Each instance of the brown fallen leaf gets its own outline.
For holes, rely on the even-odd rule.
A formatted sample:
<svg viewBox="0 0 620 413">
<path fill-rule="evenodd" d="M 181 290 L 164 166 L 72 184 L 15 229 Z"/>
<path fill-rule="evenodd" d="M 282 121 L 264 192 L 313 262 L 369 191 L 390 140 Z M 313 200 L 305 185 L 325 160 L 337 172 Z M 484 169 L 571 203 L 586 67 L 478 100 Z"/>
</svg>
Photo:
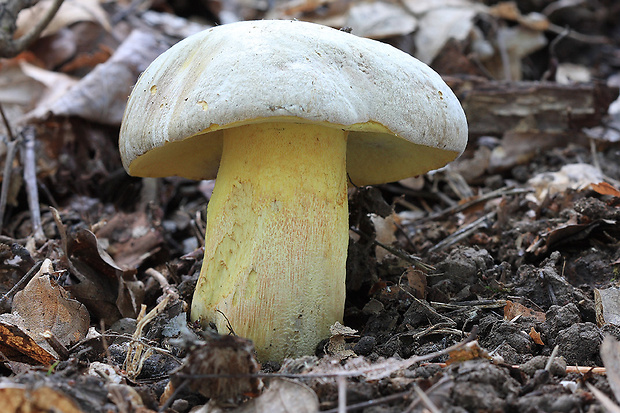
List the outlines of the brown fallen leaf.
<svg viewBox="0 0 620 413">
<path fill-rule="evenodd" d="M 426 274 L 412 266 L 407 269 L 405 273 L 409 287 L 413 290 L 414 296 L 419 299 L 423 299 L 426 297 L 427 279 Z"/>
<path fill-rule="evenodd" d="M 12 312 L 0 315 L 0 348 L 9 360 L 30 363 L 39 363 L 48 365 L 62 356 L 48 343 L 45 336 L 54 338 L 59 343 L 59 347 L 67 346 L 83 339 L 88 331 L 90 320 L 88 312 L 82 304 L 70 298 L 65 290 L 54 282 L 50 277 L 54 270 L 50 260 L 45 260 L 39 271 L 26 286 L 23 290 L 17 293 L 13 301 Z"/>
<path fill-rule="evenodd" d="M 593 189 L 593 190 L 599 194 L 604 195 L 610 195 L 616 197 L 620 197 L 620 190 L 606 182 L 602 181 L 604 182 L 594 183 L 589 186 Z"/>
<path fill-rule="evenodd" d="M 102 319 L 109 325 L 123 317 L 130 317 L 135 318 L 138 313 L 143 300 L 144 292 L 143 283 L 135 279 L 135 271 L 123 271 L 99 244 L 96 236 L 91 232 L 85 229 L 81 229 L 70 235 L 67 248 L 75 271 L 74 275 L 79 282 L 66 288 L 98 318 Z"/>
<path fill-rule="evenodd" d="M 152 221 L 144 210 L 131 213 L 118 212 L 96 231 L 96 235 L 98 239 L 107 239 L 109 246 L 106 251 L 113 257 L 115 263 L 122 269 L 133 269 L 137 268 L 147 259 L 159 251 L 163 242 L 163 235 L 161 229 L 154 226 Z"/>
<path fill-rule="evenodd" d="M 22 291 L 18 292 L 13 301 L 12 312 L 23 319 L 25 327 L 33 334 L 41 334 L 48 330 L 65 346 L 73 344 L 84 338 L 87 334 L 90 323 L 90 319 L 88 311 L 84 305 L 70 297 L 66 290 L 58 285 L 50 277 L 54 270 L 50 261 L 46 260 L 39 271 Z"/>
<path fill-rule="evenodd" d="M 52 365 L 58 356 L 47 350 L 43 348 L 21 328 L 11 321 L 5 318 L 11 314 L 2 314 L 0 317 L 0 352 L 10 361 L 31 364 L 40 364 L 46 366 Z M 1 401 L 0 405 L 4 405 Z"/>
<path fill-rule="evenodd" d="M 542 341 L 540 333 L 536 331 L 534 327 L 531 327 L 531 329 L 529 335 L 533 340 L 536 344 L 540 345 L 544 345 L 544 342 Z"/>
<path fill-rule="evenodd" d="M 487 352 L 479 345 L 477 341 L 472 341 L 463 346 L 462 346 L 455 350 L 449 352 L 449 357 L 445 364 L 448 365 L 458 362 L 483 358 L 484 359 L 489 359 L 491 358 Z"/>
<path fill-rule="evenodd" d="M 539 321 L 545 321 L 546 317 L 545 313 L 536 311 L 529 308 L 521 304 L 507 300 L 504 309 L 504 320 L 511 320 L 518 316 L 522 316 L 535 319 Z"/>
<path fill-rule="evenodd" d="M 356 355 L 353 351 L 346 346 L 346 338 L 358 337 L 358 331 L 343 325 L 337 322 L 329 328 L 331 335 L 325 349 L 326 353 L 342 360 Z"/>
</svg>

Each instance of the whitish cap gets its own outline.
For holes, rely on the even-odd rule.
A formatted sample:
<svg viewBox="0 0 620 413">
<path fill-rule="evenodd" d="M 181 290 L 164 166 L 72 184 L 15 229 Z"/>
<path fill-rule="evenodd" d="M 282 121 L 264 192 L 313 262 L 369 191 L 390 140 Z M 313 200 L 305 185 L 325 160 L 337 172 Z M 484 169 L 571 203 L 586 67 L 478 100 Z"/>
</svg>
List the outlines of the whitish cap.
<svg viewBox="0 0 620 413">
<path fill-rule="evenodd" d="M 119 145 L 124 166 L 131 175 L 160 177 L 176 175 L 196 179 L 210 179 L 216 176 L 222 149 L 222 130 L 242 125 L 279 119 L 286 122 L 319 123 L 349 131 L 347 151 L 347 168 L 351 181 L 357 185 L 381 183 L 416 175 L 441 167 L 455 158 L 464 150 L 467 142 L 467 125 L 465 115 L 455 95 L 437 73 L 411 56 L 389 45 L 323 26 L 299 21 L 267 20 L 241 22 L 215 27 L 186 38 L 158 57 L 143 73 L 132 91 L 122 122 Z"/>
</svg>

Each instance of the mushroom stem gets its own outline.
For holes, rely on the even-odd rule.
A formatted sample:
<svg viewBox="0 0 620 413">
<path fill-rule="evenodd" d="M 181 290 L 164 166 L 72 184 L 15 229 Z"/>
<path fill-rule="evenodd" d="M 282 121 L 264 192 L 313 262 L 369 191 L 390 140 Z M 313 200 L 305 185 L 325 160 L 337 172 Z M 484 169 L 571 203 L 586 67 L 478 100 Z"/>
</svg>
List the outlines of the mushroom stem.
<svg viewBox="0 0 620 413">
<path fill-rule="evenodd" d="M 346 259 L 348 243 L 348 215 L 346 169 L 346 148 L 347 132 L 326 126 L 298 123 L 268 122 L 224 130 L 223 152 L 213 195 L 208 206 L 204 262 L 193 298 L 191 317 L 204 325 L 213 322 L 221 334 L 229 333 L 229 325 L 236 334 L 253 339 L 260 360 L 278 360 L 312 353 L 319 341 L 329 336 L 329 326 L 342 320 L 345 296 Z"/>
</svg>

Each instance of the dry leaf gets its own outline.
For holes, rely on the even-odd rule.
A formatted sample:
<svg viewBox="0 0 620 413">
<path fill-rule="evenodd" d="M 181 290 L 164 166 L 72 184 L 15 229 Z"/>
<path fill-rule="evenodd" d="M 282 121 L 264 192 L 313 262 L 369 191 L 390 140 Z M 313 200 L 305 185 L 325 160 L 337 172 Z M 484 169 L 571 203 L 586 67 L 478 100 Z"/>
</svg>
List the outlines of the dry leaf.
<svg viewBox="0 0 620 413">
<path fill-rule="evenodd" d="M 45 260 L 39 271 L 22 291 L 18 292 L 14 298 L 12 312 L 24 319 L 24 325 L 32 334 L 41 334 L 49 330 L 65 346 L 76 343 L 86 336 L 90 323 L 89 313 L 84 305 L 70 297 L 65 290 L 50 279 L 50 275 L 53 271 L 51 261 Z"/>
<path fill-rule="evenodd" d="M 10 314 L 2 314 L 0 317 L 0 351 L 8 360 L 13 361 L 30 364 L 41 364 L 45 366 L 49 366 L 57 359 L 57 355 L 43 348 L 21 328 L 14 323 L 14 316 Z"/>
<path fill-rule="evenodd" d="M 413 290 L 415 297 L 420 299 L 424 299 L 426 295 L 427 279 L 426 274 L 422 271 L 419 270 L 414 267 L 409 267 L 405 273 L 409 287 Z"/>
<path fill-rule="evenodd" d="M 610 195 L 616 197 L 620 197 L 620 190 L 619 190 L 613 186 L 606 182 L 601 182 L 597 183 L 594 183 L 589 186 L 597 193 L 603 195 Z"/>
<path fill-rule="evenodd" d="M 80 340 L 86 336 L 90 322 L 88 311 L 81 303 L 68 297 L 68 293 L 49 278 L 54 271 L 50 260 L 45 260 L 38 272 L 26 286 L 23 290 L 17 293 L 13 301 L 12 314 L 0 314 L 0 335 L 2 339 L 3 352 L 10 360 L 19 361 L 24 357 L 27 363 L 29 359 L 47 365 L 59 357 L 42 335 L 49 331 L 62 345 L 67 346 Z"/>
<path fill-rule="evenodd" d="M 544 199 L 557 193 L 564 192 L 570 189 L 577 191 L 588 187 L 592 184 L 598 183 L 603 181 L 604 177 L 601 171 L 597 168 L 589 164 L 580 163 L 564 165 L 558 172 L 547 172 L 536 175 L 528 180 L 528 184 L 535 189 L 535 193 L 528 196 L 528 200 L 538 203 L 542 202 Z"/>
<path fill-rule="evenodd" d="M 555 78 L 556 82 L 562 84 L 583 83 L 587 83 L 592 81 L 592 75 L 591 71 L 587 66 L 570 63 L 560 63 L 557 68 Z"/>
<path fill-rule="evenodd" d="M 21 62 L 20 67 L 24 74 L 45 86 L 45 89 L 38 101 L 37 106 L 47 107 L 52 105 L 55 101 L 63 95 L 79 81 L 65 74 L 47 70 L 26 62 Z"/>
<path fill-rule="evenodd" d="M 432 1 L 426 0 L 403 0 L 409 12 L 415 15 L 421 15 L 436 9 L 457 8 L 479 8 L 479 5 L 474 4 L 471 0 L 436 0 Z"/>
<path fill-rule="evenodd" d="M 477 359 L 490 359 L 490 357 L 486 350 L 481 347 L 480 346 L 477 341 L 472 341 L 463 346 L 456 350 L 449 352 L 449 358 L 446 362 L 447 366 L 448 365 L 458 362 Z"/>
<path fill-rule="evenodd" d="M 34 389 L 30 389 L 22 385 L 4 383 L 0 385 L 0 405 L 3 413 L 18 413 L 22 412 L 37 413 L 57 412 L 68 413 L 82 413 L 82 411 L 72 399 L 60 392 L 47 386 L 38 387 Z"/>
<path fill-rule="evenodd" d="M 128 213 L 118 212 L 96 231 L 96 235 L 99 240 L 106 240 L 109 244 L 107 251 L 113 258 L 115 263 L 122 269 L 132 269 L 137 268 L 146 260 L 154 254 L 159 251 L 163 240 L 163 236 L 162 232 L 153 226 L 153 222 L 144 211 L 137 211 L 133 213 Z"/>
<path fill-rule="evenodd" d="M 378 39 L 408 34 L 414 31 L 417 26 L 417 19 L 412 15 L 406 12 L 401 6 L 391 3 L 380 1 L 375 1 L 371 2 L 356 2 L 350 7 L 346 21 L 345 26 L 352 28 L 352 33 L 358 36 Z"/>
<path fill-rule="evenodd" d="M 338 322 L 330 327 L 331 338 L 330 337 L 326 347 L 326 353 L 342 360 L 347 358 L 357 356 L 350 348 L 347 348 L 346 342 L 346 338 L 358 337 L 358 331 L 345 326 Z"/>
<path fill-rule="evenodd" d="M 545 313 L 536 311 L 529 308 L 519 303 L 513 302 L 507 299 L 504 309 L 504 320 L 511 320 L 518 316 L 522 316 L 534 319 L 540 321 L 545 321 L 546 317 Z"/>
<path fill-rule="evenodd" d="M 52 102 L 47 101 L 38 105 L 36 109 L 27 115 L 27 119 L 44 119 L 50 114 L 58 116 L 77 116 L 95 122 L 112 125 L 120 124 L 128 95 L 139 74 L 145 69 L 152 60 L 168 48 L 168 44 L 163 40 L 163 36 L 138 30 L 134 30 L 107 61 L 99 65 L 61 96 Z"/>
<path fill-rule="evenodd" d="M 431 10 L 422 17 L 419 21 L 419 27 L 415 37 L 416 50 L 415 57 L 425 63 L 430 64 L 448 41 L 451 39 L 461 41 L 468 37 L 473 27 L 473 20 L 478 12 L 475 8 L 454 8 L 443 8 Z"/>
<path fill-rule="evenodd" d="M 101 247 L 95 235 L 88 230 L 80 229 L 75 234 L 71 234 L 68 243 L 68 249 L 73 266 L 77 271 L 74 275 L 80 282 L 66 288 L 86 306 L 91 312 L 109 325 L 123 317 L 130 317 L 135 318 L 138 313 L 143 300 L 144 292 L 143 283 L 135 279 L 134 271 L 123 271 Z"/>
<path fill-rule="evenodd" d="M 88 21 L 97 23 L 110 32 L 111 28 L 107 20 L 107 14 L 102 8 L 99 0 L 64 0 L 59 10 L 43 32 L 41 37 L 53 34 L 64 28 L 81 21 Z M 15 37 L 20 37 L 31 30 L 34 25 L 38 23 L 52 5 L 53 0 L 41 0 L 34 6 L 30 8 L 22 10 L 18 15 L 17 20 L 17 29 L 15 33 Z"/>
<path fill-rule="evenodd" d="M 537 332 L 534 327 L 531 327 L 531 329 L 529 335 L 533 340 L 536 344 L 540 345 L 544 345 L 544 343 L 541 338 L 540 333 Z"/>
<path fill-rule="evenodd" d="M 369 215 L 375 229 L 376 239 L 380 243 L 389 247 L 390 246 L 397 241 L 395 234 L 397 228 L 395 222 L 395 214 L 393 213 L 385 218 L 373 213 Z M 391 253 L 380 246 L 375 246 L 375 252 L 377 261 L 380 263 Z"/>
</svg>

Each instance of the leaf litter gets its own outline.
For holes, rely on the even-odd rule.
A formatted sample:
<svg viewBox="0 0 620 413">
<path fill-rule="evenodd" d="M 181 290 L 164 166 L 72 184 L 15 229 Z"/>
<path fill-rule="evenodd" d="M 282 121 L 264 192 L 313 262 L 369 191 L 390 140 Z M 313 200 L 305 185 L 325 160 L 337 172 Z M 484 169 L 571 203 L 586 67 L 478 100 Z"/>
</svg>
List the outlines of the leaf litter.
<svg viewBox="0 0 620 413">
<path fill-rule="evenodd" d="M 529 2 L 423 1 L 385 2 L 310 1 L 278 2 L 221 0 L 187 6 L 175 1 L 147 2 L 67 0 L 41 38 L 18 56 L 0 61 L 0 102 L 7 119 L 0 128 L 15 141 L 13 155 L 5 138 L 0 145 L 0 154 L 11 175 L 1 183 L 7 194 L 0 237 L 0 287 L 2 294 L 0 403 L 9 411 L 169 411 L 369 411 L 598 411 L 618 409 L 617 342 L 620 337 L 617 306 L 619 171 L 617 128 L 619 121 L 617 79 L 620 68 L 619 12 L 615 4 L 553 1 L 542 8 Z M 351 236 L 347 266 L 347 303 L 343 327 L 338 325 L 312 356 L 258 366 L 249 343 L 235 336 L 202 336 L 188 320 L 189 305 L 200 267 L 209 183 L 167 178 L 156 181 L 128 177 L 121 166 L 116 145 L 124 101 L 140 72 L 163 50 L 196 31 L 230 21 L 265 17 L 303 19 L 352 29 L 353 33 L 382 39 L 430 63 L 446 79 L 462 101 L 470 123 L 470 145 L 463 157 L 448 167 L 416 179 L 370 188 L 354 188 L 349 193 Z M 23 173 L 27 153 L 36 163 L 36 178 Z M 29 150 L 23 145 L 21 135 L 28 127 L 35 138 Z M 17 36 L 31 28 L 25 14 L 18 19 Z M 35 190 L 39 198 L 37 215 L 28 199 Z M 42 236 L 31 236 L 39 226 Z"/>
</svg>

